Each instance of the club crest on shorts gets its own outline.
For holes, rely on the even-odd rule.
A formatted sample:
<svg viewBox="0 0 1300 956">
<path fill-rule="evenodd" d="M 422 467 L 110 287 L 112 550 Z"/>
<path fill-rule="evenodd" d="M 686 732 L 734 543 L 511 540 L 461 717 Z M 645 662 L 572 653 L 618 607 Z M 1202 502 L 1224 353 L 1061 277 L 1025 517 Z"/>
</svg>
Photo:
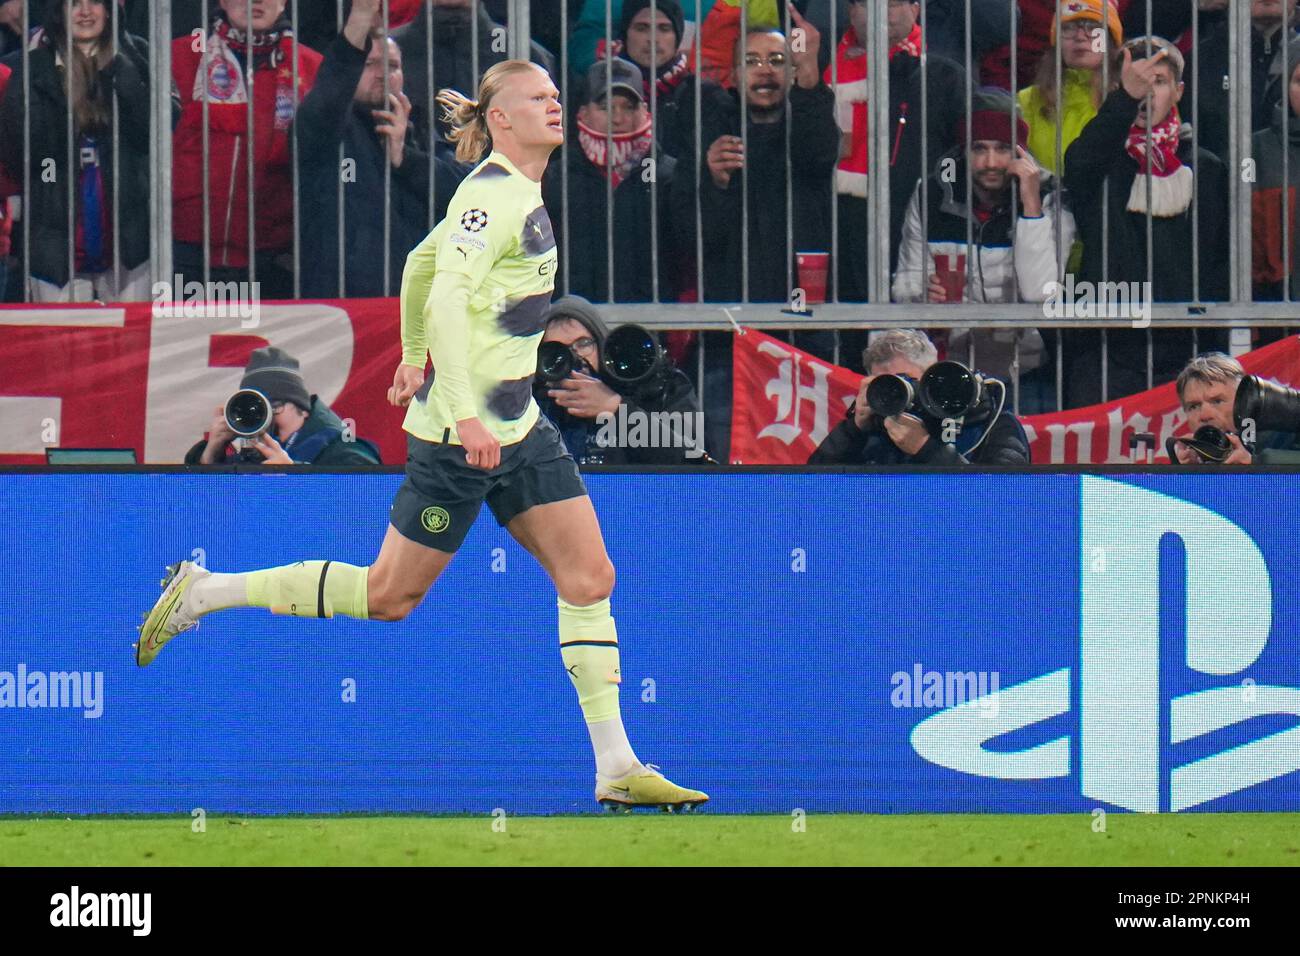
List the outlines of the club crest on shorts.
<svg viewBox="0 0 1300 956">
<path fill-rule="evenodd" d="M 475 232 L 480 231 L 485 228 L 488 222 L 488 217 L 486 211 L 479 209 L 471 209 L 462 214 L 460 221 L 462 228 L 470 232 Z"/>
<path fill-rule="evenodd" d="M 446 510 L 438 506 L 432 506 L 423 510 L 420 517 L 422 526 L 431 533 L 436 534 L 446 531 L 450 524 L 450 516 Z"/>
</svg>

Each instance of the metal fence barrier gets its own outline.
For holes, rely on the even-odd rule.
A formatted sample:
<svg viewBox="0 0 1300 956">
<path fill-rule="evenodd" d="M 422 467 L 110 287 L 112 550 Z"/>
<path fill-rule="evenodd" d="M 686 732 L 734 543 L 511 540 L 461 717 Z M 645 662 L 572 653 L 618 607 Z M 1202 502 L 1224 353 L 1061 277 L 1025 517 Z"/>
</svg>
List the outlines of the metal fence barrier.
<svg viewBox="0 0 1300 956">
<path fill-rule="evenodd" d="M 685 54 L 687 79 L 675 86 L 660 84 L 656 26 L 664 6 L 652 0 L 648 6 L 650 44 L 621 54 L 649 59 L 637 65 L 648 76 L 646 102 L 651 130 L 650 164 L 628 174 L 641 178 L 648 194 L 650 216 L 636 226 L 643 238 L 641 269 L 649 271 L 649 301 L 618 301 L 618 278 L 634 265 L 616 255 L 616 234 L 627 226 L 616 222 L 619 190 L 612 176 L 604 173 L 604 288 L 578 287 L 570 251 L 575 230 L 590 228 L 590 223 L 574 222 L 570 207 L 575 198 L 571 162 L 582 147 L 571 134 L 552 160 L 547 187 L 554 180 L 560 208 L 549 210 L 562 236 L 557 295 L 576 290 L 601 303 L 611 323 L 637 322 L 659 330 L 727 331 L 740 322 L 762 329 L 831 331 L 828 359 L 838 363 L 847 358 L 841 333 L 900 327 L 962 330 L 967 359 L 976 364 L 980 357 L 975 330 L 1021 330 L 1027 343 L 1042 330 L 1069 329 L 1095 330 L 1099 338 L 1101 398 L 1111 397 L 1109 374 L 1113 330 L 1134 327 L 1126 316 L 1056 317 L 1022 294 L 1018 257 L 1031 251 L 1017 245 L 1015 235 L 1021 225 L 1021 196 L 1014 184 L 1009 195 L 1010 247 L 992 250 L 1013 272 L 1000 291 L 985 285 L 984 267 L 992 262 L 974 206 L 982 188 L 972 168 L 976 101 L 985 96 L 976 79 L 990 40 L 977 29 L 976 18 L 999 9 L 979 0 L 940 5 L 924 0 L 917 5 L 890 0 L 870 0 L 857 4 L 811 0 L 800 15 L 781 10 L 779 23 L 764 23 L 761 15 L 773 7 L 741 2 L 734 20 L 724 23 L 726 11 L 703 0 L 683 0 L 681 13 L 691 23 L 681 44 L 667 53 L 670 65 Z M 296 120 L 303 98 L 304 62 L 317 63 L 295 30 L 283 46 L 288 52 L 287 62 L 272 52 L 269 71 L 255 42 L 239 53 L 235 31 L 213 32 L 213 18 L 223 9 L 228 20 L 255 23 L 254 0 L 202 0 L 196 31 L 177 19 L 171 0 L 129 1 L 110 18 L 124 22 L 147 5 L 148 99 L 124 104 L 121 82 L 111 82 L 109 130 L 84 128 L 77 120 L 79 105 L 96 90 L 78 79 L 77 61 L 95 46 L 74 36 L 76 19 L 92 9 L 104 10 L 106 0 L 62 0 L 65 36 L 52 39 L 33 32 L 47 24 L 34 5 L 24 9 L 22 54 L 10 57 L 22 79 L 6 98 L 21 103 L 21 110 L 7 109 L 5 116 L 23 116 L 22 129 L 0 129 L 0 137 L 21 137 L 21 169 L 12 171 L 22 186 L 20 298 L 72 301 L 103 288 L 88 277 L 89 286 L 76 281 L 86 265 L 87 167 L 102 170 L 106 156 L 112 177 L 95 197 L 112 197 L 107 219 L 112 261 L 98 264 L 100 272 L 113 275 L 108 288 L 121 291 L 131 270 L 123 260 L 122 215 L 148 201 L 149 277 L 152 283 L 170 283 L 175 273 L 177 178 L 172 164 L 183 162 L 172 151 L 176 131 L 197 121 L 201 162 L 201 276 L 206 289 L 216 273 L 229 277 L 231 251 L 239 252 L 228 225 L 236 218 L 235 197 L 242 191 L 247 264 L 234 270 L 256 290 L 262 273 L 287 257 L 292 296 L 302 296 L 305 276 L 321 264 L 302 257 L 303 198 L 326 186 L 305 176 Z M 1228 73 L 1223 79 L 1230 122 L 1221 185 L 1227 189 L 1227 221 L 1220 224 L 1226 235 L 1209 235 L 1223 250 L 1222 261 L 1203 261 L 1203 206 L 1222 201 L 1207 182 L 1215 167 L 1198 162 L 1203 99 L 1212 92 L 1202 89 L 1200 57 L 1202 36 L 1198 0 L 1186 0 L 1188 25 L 1194 56 L 1184 78 L 1183 117 L 1190 117 L 1194 194 L 1184 216 L 1190 219 L 1190 294 L 1179 301 L 1148 301 L 1149 326 L 1145 326 L 1147 387 L 1159 377 L 1153 361 L 1155 336 L 1173 329 L 1192 329 L 1188 357 L 1209 340 L 1220 341 L 1227 332 L 1234 353 L 1248 349 L 1252 330 L 1300 326 L 1300 307 L 1291 296 L 1293 241 L 1288 198 L 1291 189 L 1289 84 L 1297 61 L 1288 39 L 1295 36 L 1293 23 L 1280 22 L 1270 43 L 1278 46 L 1281 78 L 1280 170 L 1257 168 L 1253 136 L 1252 44 L 1267 25 L 1252 18 L 1252 3 L 1230 3 L 1215 36 L 1226 35 Z M 1070 280 L 1071 237 L 1081 212 L 1100 210 L 1101 284 L 1111 283 L 1112 204 L 1110 175 L 1101 180 L 1100 197 L 1070 194 L 1071 166 L 1065 134 L 1065 87 L 1090 70 L 1100 73 L 1100 98 L 1103 105 L 1122 61 L 1109 24 L 1118 18 L 1118 0 L 1100 0 L 1100 22 L 1090 19 L 1071 21 L 1069 29 L 1047 38 L 1049 54 L 1044 69 L 1056 98 L 1048 116 L 1025 117 L 1016 104 L 1022 25 L 1007 0 L 1005 41 L 1011 88 L 1008 127 L 1020 119 L 1055 120 L 1055 148 L 1037 161 L 1057 171 L 1051 196 L 1056 266 L 1052 278 L 1064 285 Z M 439 31 L 453 30 L 469 48 L 468 94 L 473 96 L 487 58 L 533 57 L 529 4 L 523 0 L 463 0 L 435 0 L 398 32 L 404 49 L 423 48 L 424 61 L 416 71 L 411 62 L 403 64 L 405 75 L 423 74 L 419 91 L 407 83 L 406 92 L 421 103 L 407 139 L 432 162 L 426 184 L 428 229 L 434 225 L 440 197 L 436 160 L 447 152 L 432 114 L 437 85 L 461 66 L 464 48 L 439 46 Z M 368 211 L 382 221 L 380 247 L 364 258 L 349 254 L 348 235 L 359 226 L 346 201 L 349 185 L 343 172 L 335 185 L 337 295 L 348 296 L 350 271 L 383 268 L 382 294 L 395 295 L 390 275 L 405 253 L 393 243 L 395 204 L 393 164 L 388 160 L 382 166 L 382 208 Z M 932 191 L 940 187 L 964 203 L 965 234 L 948 245 L 965 248 L 967 302 L 951 304 L 926 301 L 940 260 L 930 252 Z M 1256 302 L 1252 207 L 1260 175 L 1280 181 L 1281 301 Z M 52 168 L 65 190 L 66 285 L 40 272 L 33 261 L 33 227 L 48 213 L 32 190 Z M 36 114 L 32 79 L 42 74 L 38 59 L 49 57 L 51 46 L 60 52 L 63 89 L 65 156 L 45 156 L 33 147 L 33 122 L 48 123 L 52 117 Z M 896 26 L 916 10 L 920 29 L 919 104 L 905 103 L 901 118 L 895 116 L 891 70 L 873 66 L 891 62 L 891 50 L 900 47 Z M 150 177 L 148 196 L 122 194 L 123 150 L 139 148 L 123 136 L 124 111 L 147 108 L 150 131 L 147 160 Z M 1161 187 L 1155 161 L 1148 161 L 1135 194 L 1145 191 L 1145 288 L 1149 296 L 1161 281 L 1156 264 L 1159 243 L 1154 200 Z M 562 0 L 555 5 L 561 38 L 577 37 L 575 26 L 589 28 L 592 10 L 603 14 L 603 47 L 608 52 L 619 43 L 619 10 Z M 842 259 L 841 234 L 853 235 L 854 223 L 841 221 L 845 215 L 863 215 L 860 225 L 865 251 L 866 301 L 845 301 L 840 295 L 848 259 Z M 826 120 L 832 111 L 840 141 L 838 157 L 810 187 L 806 168 L 815 144 L 793 138 L 793 132 Z M 594 97 L 577 98 L 586 69 L 575 63 L 571 42 L 561 42 L 549 65 L 561 90 L 569 131 L 576 129 L 569 117 Z M 712 143 L 705 136 L 725 127 L 739 137 L 744 163 L 724 191 L 714 183 L 707 159 Z M 289 246 L 269 248 L 265 237 L 278 223 L 259 222 L 259 200 L 274 200 L 283 183 L 291 193 L 293 228 Z M 955 44 L 950 29 L 944 53 L 961 55 L 956 67 L 965 77 L 960 89 L 931 86 L 931 73 L 951 62 L 931 47 L 936 11 L 951 29 L 954 14 L 961 13 Z M 751 146 L 775 163 L 769 126 L 779 125 L 784 168 L 784 196 L 752 194 L 753 182 L 771 173 L 751 163 Z M 796 265 L 798 252 L 828 253 L 825 303 L 810 303 Z M 754 272 L 756 260 L 775 248 L 784 265 L 784 297 L 778 301 L 750 294 L 756 281 L 769 285 L 774 277 Z M 856 178 L 858 196 L 838 189 L 837 169 L 854 148 L 854 137 L 866 135 L 865 186 Z M 919 179 L 914 184 L 893 182 L 894 165 L 911 123 L 919 129 Z M 343 0 L 286 0 L 285 16 L 300 26 L 304 14 L 333 6 L 333 29 L 343 35 L 349 21 Z M 1055 407 L 1066 407 L 1063 372 L 1071 357 L 1063 334 L 1047 338 L 1045 364 L 1054 366 Z M 1145 35 L 1152 35 L 1157 14 L 1169 17 L 1169 6 L 1149 0 L 1132 0 L 1123 22 L 1140 25 Z M 963 135 L 932 143 L 932 110 L 951 111 L 956 103 L 965 119 Z M 894 302 L 901 283 L 892 260 L 919 267 L 921 301 Z M 1087 69 L 1070 65 L 1064 34 L 1089 39 L 1100 61 Z M 738 245 L 739 295 L 732 301 L 714 302 L 717 283 L 727 290 L 732 278 L 721 271 L 733 244 Z M 660 147 L 684 130 L 691 135 L 686 143 L 678 142 L 673 183 L 660 181 Z M 902 238 L 893 234 L 898 211 L 890 209 L 904 195 L 919 214 L 919 231 L 909 239 L 906 218 Z M 696 381 L 702 392 L 710 354 L 718 343 L 701 334 L 694 353 Z M 197 79 L 186 89 L 172 52 L 198 51 Z M 738 188 L 740 197 L 737 221 L 719 223 L 708 213 Z M 616 135 L 610 117 L 611 94 L 602 101 L 605 164 L 613 162 Z M 1014 408 L 1019 412 L 1022 336 L 1016 336 L 1008 370 L 1013 381 Z M 213 153 L 215 138 L 235 136 L 229 169 L 214 169 Z M 275 84 L 269 136 L 260 123 L 263 84 Z M 1226 295 L 1205 294 L 1207 268 L 1227 273 Z M 1149 123 L 1144 134 L 1127 145 L 1150 156 L 1161 148 Z M 109 60 L 121 60 L 121 25 L 98 36 L 111 50 Z M 227 118 L 231 102 L 256 104 L 244 110 L 245 128 L 236 134 Z M 811 197 L 825 203 L 824 228 L 806 228 Z M 384 102 L 397 90 L 389 58 L 381 55 Z M 800 249 L 798 232 L 819 234 L 824 249 Z M 847 65 L 858 71 L 858 56 L 865 56 L 864 79 L 847 81 L 840 74 Z M 945 158 L 955 161 L 946 171 L 961 168 L 963 181 L 944 179 L 939 169 Z M 808 58 L 821 47 L 813 86 L 799 83 L 809 75 Z M 769 107 L 773 87 L 760 84 L 771 75 L 782 91 L 776 111 Z M 864 103 L 867 128 L 853 125 L 854 102 Z M 605 56 L 604 90 L 612 89 L 613 60 Z M 383 25 L 390 21 L 389 0 L 381 0 L 378 18 Z M 732 72 L 719 51 L 731 35 Z M 342 172 L 350 160 L 340 137 L 337 161 Z M 764 56 L 747 52 L 752 41 L 776 51 Z M 659 221 L 666 189 L 672 222 Z M 768 224 L 784 218 L 784 235 L 770 233 Z M 224 210 L 214 191 L 218 183 L 226 190 Z M 731 236 L 723 245 L 715 241 L 720 227 Z M 663 275 L 671 276 L 673 289 L 660 288 Z M 858 84 L 852 100 L 845 91 L 847 82 Z M 712 31 L 707 59 L 701 39 Z M 223 239 L 219 255 L 212 243 L 216 233 Z M 1157 109 L 1155 98 L 1148 96 L 1145 109 Z M 189 38 L 174 47 L 173 33 Z M 1125 275 L 1134 275 L 1133 263 L 1124 263 Z M 1062 204 L 1061 171 L 1068 201 Z M 287 139 L 287 158 L 277 152 Z M 774 30 L 785 43 L 774 46 Z M 795 98 L 804 114 L 796 117 Z M 857 175 L 846 169 L 845 182 Z M 1135 60 L 1148 51 L 1133 50 Z M 584 22 L 574 24 L 575 10 Z"/>
</svg>

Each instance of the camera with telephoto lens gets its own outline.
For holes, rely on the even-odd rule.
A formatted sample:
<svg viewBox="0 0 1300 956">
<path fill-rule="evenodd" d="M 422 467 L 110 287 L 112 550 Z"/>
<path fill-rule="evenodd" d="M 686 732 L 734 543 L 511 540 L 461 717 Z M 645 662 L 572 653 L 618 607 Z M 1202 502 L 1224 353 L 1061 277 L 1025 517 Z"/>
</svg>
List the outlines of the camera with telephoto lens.
<svg viewBox="0 0 1300 956">
<path fill-rule="evenodd" d="M 537 376 L 544 382 L 551 384 L 562 381 L 577 370 L 598 377 L 613 390 L 624 396 L 642 394 L 653 391 L 662 385 L 670 370 L 665 350 L 654 333 L 638 325 L 629 324 L 618 327 L 607 336 L 602 349 L 602 369 L 597 373 L 571 346 L 556 342 L 542 342 L 538 352 Z"/>
<path fill-rule="evenodd" d="M 612 387 L 621 394 L 636 394 L 654 391 L 664 383 L 671 370 L 665 350 L 655 334 L 642 326 L 626 323 L 612 331 L 606 338 L 603 359 L 604 369 Z"/>
<path fill-rule="evenodd" d="M 1292 433 L 1300 433 L 1300 391 L 1250 375 L 1242 378 L 1238 384 L 1234 406 L 1234 422 L 1240 434 L 1252 422 L 1254 432 L 1273 431 Z"/>
<path fill-rule="evenodd" d="M 538 353 L 537 376 L 548 384 L 553 384 L 568 378 L 574 371 L 593 372 L 585 361 L 570 345 L 553 341 L 541 343 Z"/>
<path fill-rule="evenodd" d="M 250 388 L 241 388 L 225 402 L 224 413 L 226 424 L 237 437 L 250 441 L 270 430 L 274 414 L 271 401 L 262 391 Z M 238 461 L 255 463 L 264 461 L 264 456 L 256 449 L 246 444 L 235 457 Z"/>
<path fill-rule="evenodd" d="M 866 397 L 869 406 L 875 415 L 886 418 L 909 412 L 937 422 L 962 419 L 976 409 L 983 399 L 986 381 L 982 375 L 955 361 L 944 361 L 930 365 L 919 381 L 906 375 L 890 374 L 876 376 L 868 387 Z"/>
</svg>

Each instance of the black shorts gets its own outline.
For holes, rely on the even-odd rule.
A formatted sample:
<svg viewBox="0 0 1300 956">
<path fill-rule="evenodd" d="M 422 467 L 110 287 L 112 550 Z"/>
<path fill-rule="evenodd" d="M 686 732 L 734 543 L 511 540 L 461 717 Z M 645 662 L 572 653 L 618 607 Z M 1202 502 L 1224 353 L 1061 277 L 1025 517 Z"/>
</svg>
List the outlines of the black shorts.
<svg viewBox="0 0 1300 956">
<path fill-rule="evenodd" d="M 489 471 L 468 465 L 463 445 L 429 442 L 408 434 L 408 457 L 405 480 L 397 492 L 391 509 L 390 522 L 400 534 L 422 545 L 447 552 L 457 552 L 485 501 L 502 527 L 532 506 L 588 494 L 573 457 L 569 454 L 556 427 L 542 414 L 537 421 L 521 441 L 501 447 L 501 464 Z"/>
</svg>

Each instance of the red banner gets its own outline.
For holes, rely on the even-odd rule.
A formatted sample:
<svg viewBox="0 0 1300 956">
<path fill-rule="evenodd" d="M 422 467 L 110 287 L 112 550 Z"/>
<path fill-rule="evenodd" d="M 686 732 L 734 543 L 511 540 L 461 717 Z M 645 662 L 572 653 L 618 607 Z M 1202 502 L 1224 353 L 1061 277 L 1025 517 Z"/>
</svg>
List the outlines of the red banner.
<svg viewBox="0 0 1300 956">
<path fill-rule="evenodd" d="M 397 299 L 351 300 L 246 304 L 227 303 L 222 316 L 197 314 L 201 306 L 162 307 L 149 303 L 86 307 L 49 306 L 0 308 L 0 463 L 44 463 L 46 448 L 134 448 L 141 463 L 177 463 L 206 431 L 215 411 L 237 388 L 251 350 L 271 344 L 298 358 L 307 387 L 355 429 L 356 436 L 376 442 L 386 463 L 405 462 L 404 410 L 389 405 L 385 397 L 401 355 Z"/>
<path fill-rule="evenodd" d="M 273 344 L 299 359 L 308 389 L 354 425 L 356 435 L 377 443 L 387 464 L 405 462 L 404 410 L 389 406 L 385 396 L 401 354 L 397 299 L 360 299 L 259 304 L 255 309 L 229 302 L 225 317 L 199 315 L 148 303 L 82 307 L 48 306 L 0 308 L 0 463 L 43 463 L 46 448 L 133 448 L 140 462 L 176 464 L 207 429 L 214 412 L 237 387 L 251 350 Z M 751 329 L 736 338 L 731 461 L 738 463 L 802 464 L 842 418 L 858 389 L 860 376 L 817 359 L 783 342 Z M 1128 461 L 1128 435 L 1148 430 L 1158 437 L 1157 459 L 1165 459 L 1164 439 L 1187 430 L 1172 384 L 1085 409 L 1023 418 L 1035 463 L 1111 463 Z M 1292 384 L 1300 383 L 1300 340 L 1291 337 L 1240 357 L 1248 372 Z"/>
<path fill-rule="evenodd" d="M 731 462 L 737 464 L 803 464 L 838 423 L 855 397 L 863 377 L 847 369 L 826 363 L 780 340 L 749 328 L 735 338 Z M 1140 432 L 1152 432 L 1157 439 L 1156 460 L 1167 462 L 1165 439 L 1189 431 L 1172 382 L 1154 389 L 1094 406 L 1022 418 L 1035 464 L 1079 464 L 1132 463 L 1128 445 L 1130 435 Z M 1293 336 L 1238 357 L 1247 372 L 1292 385 L 1300 383 L 1300 340 Z"/>
</svg>

